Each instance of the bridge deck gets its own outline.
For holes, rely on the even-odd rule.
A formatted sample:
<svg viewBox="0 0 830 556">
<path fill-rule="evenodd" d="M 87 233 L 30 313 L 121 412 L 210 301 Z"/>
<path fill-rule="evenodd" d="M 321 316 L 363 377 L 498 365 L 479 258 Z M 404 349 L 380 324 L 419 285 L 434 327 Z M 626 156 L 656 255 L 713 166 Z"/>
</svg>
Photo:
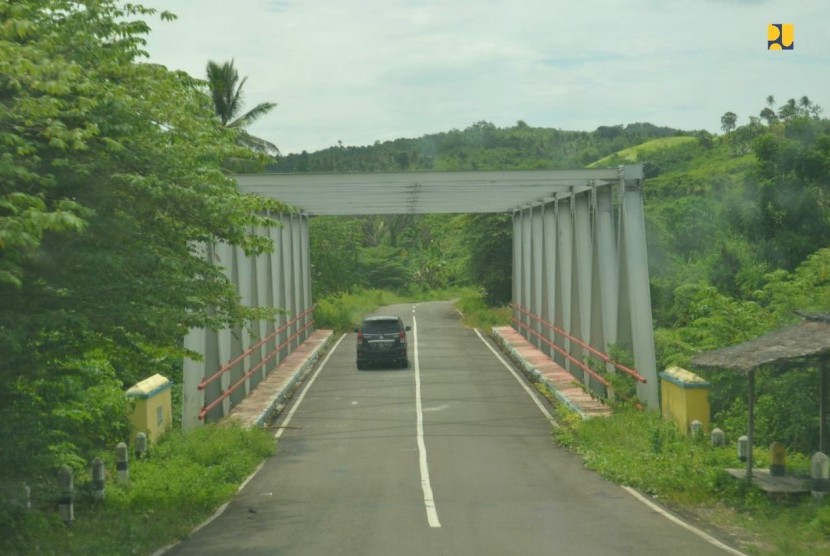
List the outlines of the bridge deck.
<svg viewBox="0 0 830 556">
<path fill-rule="evenodd" d="M 329 342 L 333 334 L 332 330 L 317 330 L 260 383 L 246 398 L 231 410 L 228 418 L 238 420 L 245 426 L 264 426 L 280 405 L 286 404 L 301 379 L 315 366 L 321 352 Z M 535 379 L 548 385 L 560 401 L 586 418 L 611 415 L 611 408 L 591 397 L 580 385 L 576 378 L 531 344 L 511 326 L 493 328 L 494 334 L 502 349 L 510 355 L 516 363 Z"/>
</svg>

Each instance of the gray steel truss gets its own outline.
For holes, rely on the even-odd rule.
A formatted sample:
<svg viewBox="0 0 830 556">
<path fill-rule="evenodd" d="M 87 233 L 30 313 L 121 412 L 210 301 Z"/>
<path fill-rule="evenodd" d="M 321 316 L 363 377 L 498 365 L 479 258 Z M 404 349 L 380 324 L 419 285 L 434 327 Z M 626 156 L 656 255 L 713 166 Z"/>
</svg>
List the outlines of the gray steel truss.
<svg viewBox="0 0 830 556">
<path fill-rule="evenodd" d="M 641 165 L 606 169 L 555 171 L 431 172 L 336 174 L 260 174 L 236 176 L 241 192 L 273 197 L 299 209 L 298 213 L 280 215 L 281 228 L 258 231 L 273 239 L 275 252 L 250 258 L 236 248 L 221 244 L 207 247 L 204 255 L 222 268 L 237 287 L 244 304 L 285 309 L 277 321 L 255 323 L 248 328 L 221 331 L 193 330 L 186 338 L 185 347 L 204 356 L 202 361 L 187 359 L 184 366 L 184 426 L 190 429 L 206 421 L 220 419 L 306 338 L 313 327 L 309 253 L 308 216 L 319 215 L 416 214 L 437 213 L 509 213 L 513 215 L 513 298 L 516 326 L 525 337 L 590 388 L 607 394 L 602 376 L 591 368 L 613 372 L 618 368 L 602 356 L 615 344 L 632 354 L 637 372 L 646 380 L 637 384 L 637 395 L 649 408 L 658 408 L 658 384 L 654 348 L 642 194 L 643 176 Z"/>
<path fill-rule="evenodd" d="M 637 382 L 637 397 L 651 408 L 659 408 L 657 372 L 655 359 L 642 194 L 643 171 L 640 166 L 621 167 L 617 181 L 595 180 L 514 211 L 513 288 L 516 321 L 527 339 L 594 390 L 602 386 L 578 364 L 598 358 L 585 344 L 606 355 L 613 344 L 632 354 L 636 369 L 646 382 Z M 613 366 L 599 360 L 599 370 L 615 371 Z"/>
<path fill-rule="evenodd" d="M 313 322 L 309 256 L 308 216 L 303 214 L 282 214 L 275 217 L 282 225 L 278 227 L 254 231 L 270 238 L 275 246 L 273 252 L 249 258 L 240 248 L 221 243 L 204 247 L 204 256 L 221 268 L 235 286 L 245 306 L 282 309 L 276 320 L 254 322 L 244 327 L 220 330 L 192 329 L 185 339 L 184 347 L 202 356 L 201 360 L 185 358 L 183 369 L 183 427 L 188 430 L 197 427 L 207 421 L 215 421 L 227 415 L 231 408 L 247 396 L 266 375 L 280 364 L 311 333 Z"/>
</svg>

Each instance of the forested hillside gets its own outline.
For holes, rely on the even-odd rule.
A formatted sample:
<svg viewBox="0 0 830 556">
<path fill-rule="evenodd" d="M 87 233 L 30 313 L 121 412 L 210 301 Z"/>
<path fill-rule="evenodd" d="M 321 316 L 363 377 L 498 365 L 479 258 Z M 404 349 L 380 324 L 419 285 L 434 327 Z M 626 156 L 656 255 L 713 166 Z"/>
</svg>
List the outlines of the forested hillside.
<svg viewBox="0 0 830 556">
<path fill-rule="evenodd" d="M 601 158 L 652 139 L 694 134 L 647 123 L 634 123 L 626 125 L 602 126 L 593 132 L 569 131 L 546 128 L 535 128 L 522 121 L 509 128 L 499 128 L 487 121 L 480 121 L 464 129 L 426 135 L 417 139 L 401 139 L 360 147 L 339 145 L 310 154 L 306 152 L 286 156 L 268 169 L 278 172 L 323 172 L 432 170 L 555 169 L 583 167 Z"/>
<path fill-rule="evenodd" d="M 481 121 L 465 129 L 360 147 L 337 146 L 319 152 L 285 156 L 272 171 L 394 171 L 609 167 L 632 162 L 644 163 L 646 175 L 645 195 L 650 272 L 659 366 L 688 365 L 690 357 L 698 352 L 737 343 L 798 319 L 794 310 L 830 310 L 830 123 L 807 97 L 777 106 L 771 96 L 745 126 L 735 126 L 735 118 L 723 116 L 724 135 L 661 128 L 647 123 L 601 127 L 591 133 L 529 127 L 524 121 L 505 129 Z M 327 296 L 359 286 L 416 290 L 457 285 L 478 285 L 495 305 L 510 300 L 511 228 L 509 215 L 398 216 L 352 218 L 316 218 L 311 221 L 316 295 Z M 817 370 L 796 373 L 769 371 L 761 378 L 760 407 L 769 408 L 760 441 L 775 439 L 809 452 L 818 432 Z M 715 421 L 732 432 L 744 429 L 745 408 L 743 379 L 720 373 L 706 376 L 716 384 L 713 394 Z M 795 409 L 775 412 L 786 400 L 799 400 Z"/>
</svg>

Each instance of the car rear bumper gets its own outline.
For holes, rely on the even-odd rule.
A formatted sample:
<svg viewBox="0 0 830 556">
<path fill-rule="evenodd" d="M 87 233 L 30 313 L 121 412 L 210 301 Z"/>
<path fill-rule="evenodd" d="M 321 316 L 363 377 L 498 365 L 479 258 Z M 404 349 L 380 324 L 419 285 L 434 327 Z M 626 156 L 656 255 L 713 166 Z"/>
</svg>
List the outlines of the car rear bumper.
<svg viewBox="0 0 830 556">
<path fill-rule="evenodd" d="M 372 362 L 383 361 L 396 361 L 405 360 L 407 357 L 407 350 L 405 349 L 383 350 L 366 350 L 358 349 L 357 356 L 358 361 Z"/>
</svg>

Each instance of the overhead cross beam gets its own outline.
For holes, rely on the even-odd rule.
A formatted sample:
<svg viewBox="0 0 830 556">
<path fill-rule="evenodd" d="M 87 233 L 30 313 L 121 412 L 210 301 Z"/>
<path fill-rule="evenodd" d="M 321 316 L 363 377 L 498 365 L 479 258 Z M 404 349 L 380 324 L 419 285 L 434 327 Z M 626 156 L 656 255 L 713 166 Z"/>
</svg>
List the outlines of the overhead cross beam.
<svg viewBox="0 0 830 556">
<path fill-rule="evenodd" d="M 312 173 L 290 174 L 249 174 L 235 176 L 241 192 L 276 198 L 310 215 L 426 214 L 439 213 L 508 213 L 583 190 L 594 184 L 612 183 L 620 180 L 620 169 L 609 169 L 428 172 L 318 174 Z"/>
</svg>

